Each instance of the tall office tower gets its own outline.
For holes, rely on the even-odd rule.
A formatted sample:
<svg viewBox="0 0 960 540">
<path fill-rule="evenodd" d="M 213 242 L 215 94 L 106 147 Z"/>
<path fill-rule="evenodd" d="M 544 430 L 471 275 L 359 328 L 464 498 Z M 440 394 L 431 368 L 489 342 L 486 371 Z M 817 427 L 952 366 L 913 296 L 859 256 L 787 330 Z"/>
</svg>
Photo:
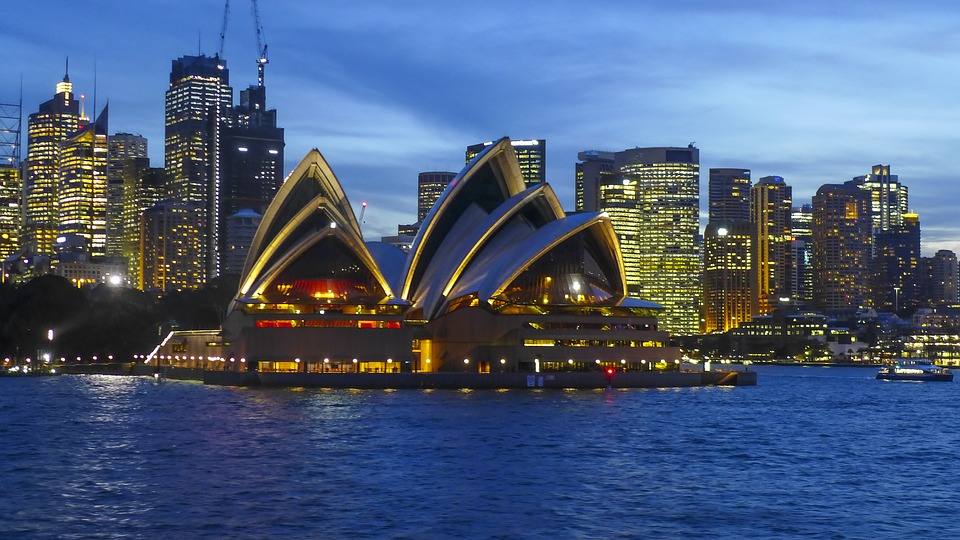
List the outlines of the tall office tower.
<svg viewBox="0 0 960 540">
<path fill-rule="evenodd" d="M 709 173 L 709 222 L 750 221 L 751 173 L 750 169 L 726 168 L 710 168 Z"/>
<path fill-rule="evenodd" d="M 106 255 L 107 213 L 108 123 L 108 107 L 104 107 L 95 122 L 87 124 L 61 144 L 60 157 L 60 179 L 57 191 L 57 205 L 60 236 L 74 235 L 85 238 L 89 256 L 101 257 Z"/>
<path fill-rule="evenodd" d="M 66 73 L 63 80 L 56 85 L 56 92 L 53 98 L 41 104 L 37 112 L 28 117 L 28 144 L 24 193 L 25 202 L 24 237 L 24 247 L 36 254 L 50 255 L 54 253 L 53 246 L 58 235 L 59 215 L 57 207 L 57 191 L 60 183 L 61 153 L 62 143 L 81 128 L 80 102 L 75 97 L 69 77 Z"/>
<path fill-rule="evenodd" d="M 141 253 L 143 280 L 143 290 L 160 292 L 181 291 L 200 288 L 206 280 L 205 269 L 197 255 L 204 247 L 200 232 L 206 225 L 199 204 L 167 200 L 158 203 L 143 213 L 141 239 Z"/>
<path fill-rule="evenodd" d="M 578 161 L 575 165 L 575 210 L 579 212 L 588 211 L 596 211 L 599 207 L 599 193 L 602 176 L 614 173 L 616 169 L 615 164 L 615 154 L 610 152 L 591 150 L 578 153 Z"/>
<path fill-rule="evenodd" d="M 753 303 L 752 284 L 753 263 L 752 265 L 754 232 L 751 222 L 744 220 L 730 222 L 712 221 L 707 225 L 704 236 L 704 277 L 703 288 L 704 304 L 704 333 L 725 332 L 738 326 L 743 322 L 751 320 Z"/>
<path fill-rule="evenodd" d="M 890 165 L 873 165 L 870 174 L 856 177 L 848 183 L 852 184 L 869 193 L 870 199 L 870 212 L 874 234 L 899 226 L 903 223 L 903 215 L 909 213 L 908 204 L 908 188 L 900 183 L 898 175 L 890 175 Z"/>
<path fill-rule="evenodd" d="M 239 277 L 242 272 L 246 257 L 262 217 L 258 212 L 250 209 L 243 209 L 226 218 L 225 222 L 224 233 L 226 240 L 222 269 L 222 275 L 229 275 Z"/>
<path fill-rule="evenodd" d="M 107 231 L 106 254 L 112 257 L 123 257 L 123 252 L 124 224 L 123 205 L 124 164 L 129 160 L 148 157 L 147 144 L 147 138 L 129 133 L 116 133 L 108 137 L 107 201 Z"/>
<path fill-rule="evenodd" d="M 173 61 L 165 101 L 165 167 L 172 194 L 175 199 L 196 205 L 203 225 L 199 230 L 201 249 L 194 254 L 205 270 L 204 277 L 209 279 L 218 275 L 218 238 L 221 194 L 220 147 L 223 128 L 228 122 L 232 105 L 232 89 L 229 85 L 229 71 L 221 58 L 200 55 L 182 57 Z"/>
<path fill-rule="evenodd" d="M 273 198 L 283 181 L 284 129 L 277 127 L 277 110 L 266 108 L 266 88 L 262 86 L 251 86 L 240 92 L 240 104 L 233 109 L 231 125 L 223 129 L 221 156 L 221 173 L 222 181 L 219 222 L 222 228 L 218 233 L 219 242 L 220 266 L 245 255 L 237 252 L 241 245 L 226 238 L 226 219 L 244 210 L 251 210 L 258 214 L 262 214 Z M 231 273 L 221 268 L 219 273 Z"/>
<path fill-rule="evenodd" d="M 453 172 L 431 171 L 433 172 L 421 172 L 418 176 L 418 212 L 417 223 L 422 223 L 424 219 L 431 209 L 436 201 L 457 174 Z"/>
<path fill-rule="evenodd" d="M 635 148 L 615 153 L 616 174 L 602 175 L 599 192 L 599 210 L 608 212 L 618 235 L 624 260 L 629 295 L 657 302 L 665 308 L 660 319 L 661 327 L 676 335 L 694 335 L 700 330 L 699 306 L 701 299 L 701 262 L 697 239 L 699 231 L 699 150 L 691 145 L 686 147 Z"/>
<path fill-rule="evenodd" d="M 754 313 L 759 314 L 771 313 L 779 303 L 781 298 L 789 298 L 792 289 L 790 281 L 791 269 L 791 230 L 792 190 L 780 176 L 768 176 L 760 179 L 751 189 L 750 202 L 751 220 L 755 227 L 754 266 Z"/>
<path fill-rule="evenodd" d="M 813 246 L 812 227 L 812 205 L 806 204 L 799 207 L 793 207 L 791 215 L 791 231 L 793 239 L 791 243 L 791 275 L 790 279 L 791 289 L 791 299 L 803 303 L 812 303 L 813 296 L 812 250 Z"/>
<path fill-rule="evenodd" d="M 873 240 L 869 193 L 853 185 L 826 184 L 821 187 L 813 198 L 813 239 L 814 303 L 821 309 L 833 312 L 848 312 L 871 304 L 871 264 Z"/>
<path fill-rule="evenodd" d="M 957 304 L 960 300 L 958 293 L 959 289 L 958 284 L 958 260 L 956 254 L 949 250 L 940 250 L 932 257 L 922 257 L 921 262 L 921 281 L 922 301 L 926 304 L 932 306 Z"/>
<path fill-rule="evenodd" d="M 0 164 L 0 270 L 4 260 L 20 252 L 21 199 L 22 191 L 22 185 L 19 167 Z M 5 280 L 0 278 L 0 282 Z"/>
<path fill-rule="evenodd" d="M 513 140 L 511 143 L 516 154 L 526 187 L 545 182 L 546 164 L 546 142 L 543 138 L 536 140 Z M 493 145 L 492 141 L 467 146 L 465 154 L 465 161 L 469 162 L 487 146 Z"/>
<path fill-rule="evenodd" d="M 129 281 L 138 289 L 143 289 L 143 280 L 140 239 L 141 233 L 141 222 L 144 212 L 156 204 L 167 196 L 164 168 L 150 168 L 148 157 L 127 159 L 123 162 L 122 177 L 122 227 L 121 256 L 126 262 Z"/>
<path fill-rule="evenodd" d="M 912 311 L 917 305 L 919 297 L 920 252 L 921 238 L 919 216 L 913 212 L 902 216 L 901 224 L 875 234 L 875 257 L 877 281 L 874 291 L 876 307 L 888 311 L 899 312 L 903 310 Z"/>
</svg>

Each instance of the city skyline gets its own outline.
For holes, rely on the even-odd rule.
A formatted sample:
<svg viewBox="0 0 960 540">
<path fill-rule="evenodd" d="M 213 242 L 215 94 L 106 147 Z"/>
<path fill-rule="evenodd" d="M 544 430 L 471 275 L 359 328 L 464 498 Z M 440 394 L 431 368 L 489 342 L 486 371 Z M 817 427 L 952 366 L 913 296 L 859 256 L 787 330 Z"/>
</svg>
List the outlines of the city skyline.
<svg viewBox="0 0 960 540">
<path fill-rule="evenodd" d="M 465 7 L 423 3 L 397 14 L 385 4 L 352 8 L 346 4 L 330 4 L 321 11 L 282 1 L 261 13 L 272 53 L 266 81 L 288 136 L 288 156 L 299 156 L 313 146 L 321 147 L 358 198 L 370 202 L 365 231 L 371 238 L 394 233 L 396 224 L 416 221 L 416 173 L 425 170 L 460 170 L 463 146 L 501 136 L 547 139 L 550 149 L 546 175 L 566 208 L 572 209 L 576 152 L 696 142 L 702 153 L 701 167 L 749 167 L 755 176 L 780 175 L 795 188 L 795 203 L 807 203 L 818 187 L 869 173 L 871 165 L 888 162 L 913 189 L 911 206 L 924 222 L 924 254 L 960 247 L 960 230 L 949 218 L 948 198 L 955 175 L 950 159 L 952 115 L 926 103 L 949 102 L 950 40 L 930 37 L 949 30 L 953 14 L 929 5 L 877 11 L 873 4 L 785 6 L 735 9 L 698 3 L 612 4 L 591 14 L 608 24 L 577 25 L 581 10 L 571 8 L 468 11 Z M 92 111 L 93 65 L 97 61 L 98 104 L 111 100 L 111 130 L 139 133 L 151 140 L 152 162 L 162 163 L 163 91 L 171 58 L 195 53 L 198 29 L 203 52 L 215 53 L 223 2 L 211 1 L 165 10 L 146 3 L 115 12 L 65 7 L 61 32 L 2 23 L 0 41 L 18 60 L 13 67 L 24 74 L 24 114 L 46 99 L 61 76 L 64 55 L 72 58 L 71 78 Z M 245 9 L 236 9 L 228 29 L 225 54 L 237 89 L 256 82 L 253 23 Z M 855 31 L 881 22 L 904 39 L 879 44 Z M 40 7 L 17 4 L 9 21 L 38 19 Z M 102 38 L 81 43 L 67 24 L 89 27 Z M 510 55 L 518 47 L 551 51 L 531 67 L 528 55 Z M 736 22 L 742 32 L 719 37 L 704 30 Z M 14 74 L 0 90 L 0 100 L 16 97 L 18 83 Z M 862 80 L 882 68 L 886 78 L 884 86 L 864 86 Z M 424 19 L 436 21 L 435 31 L 420 36 L 411 30 Z M 494 44 L 484 40 L 484 28 L 497 27 L 504 39 Z M 148 17 L 156 22 L 144 40 L 141 26 L 126 23 Z M 706 223 L 706 180 L 701 174 L 701 227 Z M 135 52 L 118 45 L 135 38 L 144 45 Z M 355 32 L 371 22 L 379 25 L 377 34 Z M 672 38 L 681 21 L 695 30 Z M 460 61 L 482 48 L 482 60 Z M 592 37 L 591 49 L 578 48 L 583 37 Z M 639 17 L 659 24 L 632 25 Z M 303 39 L 303 35 L 331 36 L 327 39 Z M 189 13 L 192 24 L 176 23 Z M 829 20 L 842 11 L 843 22 Z M 398 186 L 385 194 L 382 185 Z"/>
</svg>

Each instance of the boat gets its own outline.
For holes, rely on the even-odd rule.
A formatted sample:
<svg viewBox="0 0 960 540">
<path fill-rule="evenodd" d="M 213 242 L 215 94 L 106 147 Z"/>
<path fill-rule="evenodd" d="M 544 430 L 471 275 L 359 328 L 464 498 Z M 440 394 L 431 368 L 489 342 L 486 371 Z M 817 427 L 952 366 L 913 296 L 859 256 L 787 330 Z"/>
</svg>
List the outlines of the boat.
<svg viewBox="0 0 960 540">
<path fill-rule="evenodd" d="M 904 381 L 922 381 L 953 382 L 953 374 L 949 369 L 937 366 L 926 360 L 905 360 L 901 359 L 892 365 L 881 368 L 875 378 L 881 380 Z"/>
</svg>

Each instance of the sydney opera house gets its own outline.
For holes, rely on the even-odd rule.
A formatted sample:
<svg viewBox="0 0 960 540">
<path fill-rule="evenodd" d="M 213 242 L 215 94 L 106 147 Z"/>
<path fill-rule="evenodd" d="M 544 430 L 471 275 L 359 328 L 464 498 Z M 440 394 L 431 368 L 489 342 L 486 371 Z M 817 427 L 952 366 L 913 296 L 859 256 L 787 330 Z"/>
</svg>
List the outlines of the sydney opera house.
<svg viewBox="0 0 960 540">
<path fill-rule="evenodd" d="M 658 305 L 626 296 L 624 268 L 613 227 L 604 212 L 565 214 L 553 189 L 546 183 L 526 188 L 510 140 L 504 138 L 476 155 L 447 187 L 423 222 L 409 253 L 382 242 L 364 242 L 360 226 L 341 184 L 319 151 L 312 150 L 287 178 L 263 217 L 246 259 L 238 291 L 219 330 L 170 333 L 147 360 L 162 365 L 270 372 L 394 373 L 399 372 L 526 372 L 663 369 L 674 366 L 681 353 L 657 327 Z"/>
</svg>

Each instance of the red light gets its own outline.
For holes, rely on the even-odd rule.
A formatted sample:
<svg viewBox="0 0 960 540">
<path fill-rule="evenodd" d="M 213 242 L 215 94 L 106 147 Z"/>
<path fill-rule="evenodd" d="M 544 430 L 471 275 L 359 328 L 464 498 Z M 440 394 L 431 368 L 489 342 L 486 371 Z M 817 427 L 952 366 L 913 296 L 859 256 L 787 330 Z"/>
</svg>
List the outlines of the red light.
<svg viewBox="0 0 960 540">
<path fill-rule="evenodd" d="M 612 368 L 608 368 L 606 371 L 607 374 L 609 375 L 613 375 L 614 371 L 614 369 Z"/>
</svg>

